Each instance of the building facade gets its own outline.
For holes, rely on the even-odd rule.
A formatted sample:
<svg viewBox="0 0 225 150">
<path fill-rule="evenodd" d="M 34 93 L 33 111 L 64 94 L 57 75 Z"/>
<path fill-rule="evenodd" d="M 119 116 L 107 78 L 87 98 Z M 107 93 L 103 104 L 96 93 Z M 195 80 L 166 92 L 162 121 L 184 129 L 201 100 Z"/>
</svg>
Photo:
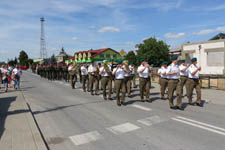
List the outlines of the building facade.
<svg viewBox="0 0 225 150">
<path fill-rule="evenodd" d="M 190 61 L 192 57 L 196 57 L 198 60 L 198 65 L 202 67 L 200 74 L 211 75 L 225 75 L 225 39 L 211 39 L 211 40 L 203 42 L 189 43 L 182 45 L 182 57 L 184 60 L 185 58 L 187 63 L 188 63 L 192 62 Z"/>
</svg>

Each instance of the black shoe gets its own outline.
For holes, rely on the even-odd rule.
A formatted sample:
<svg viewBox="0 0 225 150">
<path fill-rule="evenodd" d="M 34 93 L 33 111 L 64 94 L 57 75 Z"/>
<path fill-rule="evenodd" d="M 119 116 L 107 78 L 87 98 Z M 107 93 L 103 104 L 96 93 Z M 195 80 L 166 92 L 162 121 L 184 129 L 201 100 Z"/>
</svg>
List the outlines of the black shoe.
<svg viewBox="0 0 225 150">
<path fill-rule="evenodd" d="M 194 106 L 194 104 L 192 103 L 188 103 L 189 105 Z"/>
<path fill-rule="evenodd" d="M 132 96 L 130 95 L 127 96 L 130 98 L 132 98 Z"/>
<path fill-rule="evenodd" d="M 104 96 L 104 100 L 107 100 L 106 96 L 105 98 Z"/>
<path fill-rule="evenodd" d="M 108 100 L 114 100 L 112 98 L 108 98 Z"/>
<path fill-rule="evenodd" d="M 200 103 L 196 103 L 197 106 L 202 107 L 202 105 Z"/>
<path fill-rule="evenodd" d="M 118 106 L 121 106 L 121 103 L 117 103 Z"/>
<path fill-rule="evenodd" d="M 176 109 L 178 109 L 182 111 L 184 111 L 184 108 L 177 106 L 176 105 Z"/>
<path fill-rule="evenodd" d="M 177 108 L 173 106 L 174 107 L 170 107 L 170 109 L 174 110 L 178 109 Z"/>
<path fill-rule="evenodd" d="M 122 100 L 121 105 L 125 106 L 126 105 L 125 102 L 124 103 Z"/>
</svg>

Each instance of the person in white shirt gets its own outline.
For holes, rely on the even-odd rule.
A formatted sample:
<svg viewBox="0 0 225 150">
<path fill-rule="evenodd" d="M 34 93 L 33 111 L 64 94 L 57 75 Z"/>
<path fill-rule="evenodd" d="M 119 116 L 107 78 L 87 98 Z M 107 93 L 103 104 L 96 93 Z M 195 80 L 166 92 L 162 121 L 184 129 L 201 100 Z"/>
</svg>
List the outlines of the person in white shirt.
<svg viewBox="0 0 225 150">
<path fill-rule="evenodd" d="M 8 65 L 4 65 L 2 69 L 1 67 L 2 77 L 2 81 L 5 88 L 5 92 L 9 91 L 8 90 L 8 82 L 9 72 L 7 66 Z"/>
<path fill-rule="evenodd" d="M 78 65 L 76 61 L 74 61 L 74 62 L 70 64 L 68 68 L 68 72 L 70 77 L 70 81 L 72 89 L 75 89 L 75 85 L 77 81 L 77 75 L 78 69 Z"/>
<path fill-rule="evenodd" d="M 189 65 L 190 67 L 189 63 L 186 67 L 185 62 L 185 60 L 181 60 L 179 61 L 180 63 L 179 67 L 180 71 L 180 75 L 181 89 L 181 96 L 183 96 L 183 87 L 185 86 L 187 92 L 187 83 L 186 85 L 188 77 L 188 72 L 187 72 Z"/>
<path fill-rule="evenodd" d="M 124 77 L 125 77 L 124 81 L 126 86 L 126 91 L 128 95 L 128 97 L 131 97 L 131 72 L 128 65 L 128 61 L 126 60 L 123 61 L 123 66 L 122 66 L 125 72 Z"/>
<path fill-rule="evenodd" d="M 161 67 L 158 71 L 158 74 L 160 77 L 159 81 L 160 80 L 159 82 L 160 86 L 161 99 L 163 99 L 164 101 L 165 97 L 164 96 L 166 88 L 167 88 L 168 84 L 168 79 L 166 74 L 167 68 L 167 62 L 163 61 L 165 62 L 162 62 Z"/>
<path fill-rule="evenodd" d="M 150 67 L 146 60 L 142 59 L 141 61 L 141 65 L 138 67 L 137 71 L 139 75 L 139 85 L 140 91 L 141 101 L 144 102 L 144 93 L 146 98 L 145 100 L 148 102 L 150 102 L 150 89 L 151 85 L 150 72 L 151 72 Z"/>
<path fill-rule="evenodd" d="M 99 73 L 101 76 L 101 86 L 103 90 L 103 96 L 106 101 L 107 99 L 106 92 L 106 88 L 108 85 L 108 99 L 111 100 L 112 100 L 111 96 L 112 86 L 112 79 L 111 79 L 112 77 L 111 70 L 107 64 L 107 60 L 105 60 L 103 61 L 103 65 L 99 70 L 100 72 Z"/>
<path fill-rule="evenodd" d="M 118 64 L 116 68 L 114 68 L 112 74 L 115 75 L 115 86 L 114 84 L 116 91 L 117 105 L 120 106 L 122 105 L 120 104 L 125 105 L 125 101 L 126 87 L 124 80 L 125 80 L 125 70 L 123 69 L 122 62 L 118 62 Z M 120 99 L 120 90 L 122 92 L 122 96 Z"/>
<path fill-rule="evenodd" d="M 176 59 L 179 57 L 175 56 L 172 56 L 172 62 L 168 67 L 166 73 L 167 74 L 169 78 L 168 83 L 168 94 L 169 104 L 171 109 L 178 109 L 183 110 L 182 104 L 181 89 L 179 77 L 180 71 L 179 66 L 177 64 L 178 60 Z M 174 106 L 173 99 L 174 92 L 176 89 L 176 93 L 177 97 L 176 96 L 177 102 L 177 106 Z"/>
<path fill-rule="evenodd" d="M 131 84 L 132 82 L 132 87 L 135 88 L 137 88 L 136 81 L 136 72 L 134 64 L 130 64 L 129 67 L 129 68 L 131 72 L 131 82 L 132 80 Z"/>
<path fill-rule="evenodd" d="M 89 66 L 88 68 L 89 80 L 89 88 L 92 96 L 93 94 L 94 96 L 93 90 L 94 84 L 95 82 L 95 95 L 96 93 L 97 95 L 96 90 L 97 89 L 95 81 L 97 80 L 96 75 L 96 67 L 93 61 L 92 61 Z"/>
<path fill-rule="evenodd" d="M 16 89 L 20 88 L 20 80 L 22 73 L 21 68 L 20 70 L 19 65 L 15 65 L 17 66 L 13 69 L 12 73 L 12 77 L 14 82 L 14 88 Z"/>
<path fill-rule="evenodd" d="M 82 83 L 83 91 L 86 92 L 86 83 L 88 79 L 88 71 L 86 66 L 87 65 L 83 63 L 82 65 L 81 63 L 81 69 Z"/>
<path fill-rule="evenodd" d="M 201 71 L 201 67 L 198 67 L 197 64 L 197 58 L 192 58 L 191 61 L 192 63 L 188 69 L 188 78 L 187 85 L 188 89 L 187 91 L 187 95 L 189 102 L 190 105 L 193 105 L 192 101 L 192 97 L 194 88 L 196 89 L 197 98 L 196 105 L 201 107 L 202 106 L 201 103 L 201 86 L 199 78 L 199 72 Z"/>
</svg>

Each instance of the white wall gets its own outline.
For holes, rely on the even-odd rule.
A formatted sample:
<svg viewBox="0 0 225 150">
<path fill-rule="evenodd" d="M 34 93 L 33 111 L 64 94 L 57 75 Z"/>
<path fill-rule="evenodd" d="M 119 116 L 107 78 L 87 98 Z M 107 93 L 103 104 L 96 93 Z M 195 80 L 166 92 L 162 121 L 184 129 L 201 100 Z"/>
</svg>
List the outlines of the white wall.
<svg viewBox="0 0 225 150">
<path fill-rule="evenodd" d="M 223 74 L 224 66 L 207 66 L 207 52 L 206 54 L 205 49 L 209 49 L 224 48 L 224 42 L 216 42 L 214 43 L 208 43 L 196 44 L 184 45 L 183 48 L 183 52 L 192 51 L 194 50 L 193 57 L 196 57 L 198 60 L 198 65 L 202 67 L 200 74 Z M 201 45 L 201 49 L 199 51 L 199 45 Z"/>
</svg>

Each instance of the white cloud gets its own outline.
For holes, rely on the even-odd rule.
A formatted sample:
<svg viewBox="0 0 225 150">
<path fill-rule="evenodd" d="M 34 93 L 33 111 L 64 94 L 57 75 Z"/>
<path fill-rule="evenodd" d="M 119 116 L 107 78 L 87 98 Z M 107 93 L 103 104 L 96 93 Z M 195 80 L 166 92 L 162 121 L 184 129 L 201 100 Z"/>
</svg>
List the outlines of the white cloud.
<svg viewBox="0 0 225 150">
<path fill-rule="evenodd" d="M 97 31 L 99 32 L 103 32 L 101 33 L 106 32 L 120 32 L 120 29 L 115 27 L 109 26 L 105 26 L 107 27 L 102 27 L 102 28 Z"/>
<path fill-rule="evenodd" d="M 93 25 L 88 27 L 91 29 L 95 29 L 97 27 Z"/>
<path fill-rule="evenodd" d="M 214 29 L 208 29 L 202 30 L 198 32 L 194 32 L 193 35 L 206 35 L 217 32 L 221 32 L 225 31 L 225 26 L 221 26 L 223 27 L 218 27 Z"/>
<path fill-rule="evenodd" d="M 175 34 L 177 33 L 166 33 L 164 36 L 164 37 L 169 39 L 170 38 L 179 38 L 185 36 L 185 33 L 182 32 L 180 33 Z"/>
<path fill-rule="evenodd" d="M 72 37 L 72 40 L 76 40 L 75 41 L 79 39 L 76 37 Z"/>
</svg>

